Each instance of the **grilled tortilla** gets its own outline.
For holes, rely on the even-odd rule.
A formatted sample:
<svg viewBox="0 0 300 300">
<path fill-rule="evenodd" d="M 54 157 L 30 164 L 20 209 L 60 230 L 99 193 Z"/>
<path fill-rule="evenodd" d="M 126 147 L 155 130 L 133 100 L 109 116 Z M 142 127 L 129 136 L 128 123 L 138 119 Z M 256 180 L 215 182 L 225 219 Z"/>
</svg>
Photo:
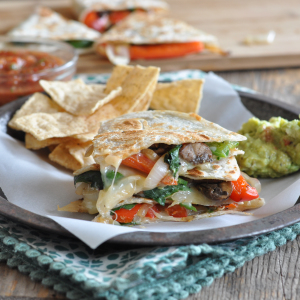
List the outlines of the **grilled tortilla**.
<svg viewBox="0 0 300 300">
<path fill-rule="evenodd" d="M 157 14 L 141 12 L 135 12 L 120 22 L 111 29 L 102 35 L 97 42 L 96 47 L 96 51 L 100 54 L 108 57 L 113 64 L 127 63 L 132 59 L 139 59 L 164 58 L 182 56 L 188 54 L 201 52 L 204 48 L 219 49 L 217 40 L 214 36 L 201 31 L 193 27 L 182 21 L 166 17 L 161 14 Z"/>
<path fill-rule="evenodd" d="M 94 214 L 98 214 L 93 221 L 108 223 L 129 223 L 140 224 L 157 221 L 189 221 L 196 219 L 230 213 L 240 213 L 245 210 L 259 207 L 264 204 L 264 200 L 259 197 L 257 191 L 246 182 L 247 188 L 252 191 L 251 197 L 243 195 L 239 198 L 233 197 L 235 186 L 241 179 L 241 173 L 234 157 L 244 153 L 237 148 L 238 142 L 246 139 L 245 137 L 225 129 L 218 125 L 208 121 L 195 114 L 189 114 L 171 111 L 146 111 L 142 112 L 127 114 L 114 119 L 102 122 L 98 135 L 94 138 L 92 147 L 87 151 L 87 155 L 91 154 L 96 163 L 75 172 L 76 193 L 84 198 L 60 209 L 68 211 L 87 212 Z"/>
<path fill-rule="evenodd" d="M 80 53 L 84 53 L 91 50 L 93 43 L 96 39 L 100 37 L 100 33 L 96 31 L 77 21 L 67 19 L 58 13 L 54 11 L 49 8 L 43 7 L 39 7 L 36 12 L 32 15 L 26 20 L 18 26 L 10 31 L 8 35 L 19 37 L 25 36 L 29 37 L 46 38 L 57 40 L 66 41 L 78 49 Z"/>
<path fill-rule="evenodd" d="M 159 13 L 164 12 L 168 10 L 168 4 L 161 0 L 117 0 L 113 1 L 109 0 L 73 0 L 73 7 L 74 11 L 77 16 L 79 21 L 92 28 L 100 32 L 104 32 L 135 11 L 143 11 Z"/>
</svg>

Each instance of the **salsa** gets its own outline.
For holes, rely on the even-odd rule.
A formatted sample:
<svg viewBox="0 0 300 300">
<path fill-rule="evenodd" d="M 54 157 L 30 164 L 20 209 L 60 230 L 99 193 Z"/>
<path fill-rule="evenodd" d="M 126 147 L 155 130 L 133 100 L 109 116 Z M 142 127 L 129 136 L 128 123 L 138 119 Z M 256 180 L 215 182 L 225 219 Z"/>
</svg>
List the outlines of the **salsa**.
<svg viewBox="0 0 300 300">
<path fill-rule="evenodd" d="M 54 80 L 57 75 L 54 71 L 43 75 L 43 72 L 48 70 L 57 67 L 66 63 L 60 58 L 44 52 L 32 51 L 14 51 L 0 50 L 0 105 L 4 104 L 21 96 L 30 94 L 42 90 L 39 84 L 39 79 Z"/>
</svg>

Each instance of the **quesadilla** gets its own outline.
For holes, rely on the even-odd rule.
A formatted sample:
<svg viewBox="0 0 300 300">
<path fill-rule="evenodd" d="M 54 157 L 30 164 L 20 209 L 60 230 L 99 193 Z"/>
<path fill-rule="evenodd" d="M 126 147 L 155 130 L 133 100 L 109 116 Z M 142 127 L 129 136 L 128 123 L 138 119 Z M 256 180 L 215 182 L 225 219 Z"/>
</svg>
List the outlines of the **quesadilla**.
<svg viewBox="0 0 300 300">
<path fill-rule="evenodd" d="M 102 33 L 106 31 L 113 26 L 125 18 L 133 12 L 138 11 L 142 11 L 153 12 L 157 13 L 164 12 L 168 10 L 168 5 L 166 2 L 159 0 L 117 0 L 113 1 L 109 0 L 73 0 L 73 5 L 74 9 L 79 21 L 83 23 L 89 27 L 94 29 Z"/>
<path fill-rule="evenodd" d="M 158 59 L 178 57 L 190 54 L 201 52 L 206 49 L 219 52 L 221 51 L 218 45 L 216 37 L 201 31 L 179 20 L 168 18 L 160 14 L 156 14 L 137 12 L 132 14 L 105 33 L 100 37 L 96 44 L 96 51 L 100 54 L 106 56 L 113 64 L 128 64 L 130 60 L 143 59 Z"/>
<path fill-rule="evenodd" d="M 17 27 L 8 32 L 8 35 L 17 37 L 24 36 L 31 37 L 46 38 L 64 41 L 70 43 L 73 47 L 78 49 L 81 54 L 91 50 L 95 40 L 100 37 L 100 33 L 77 21 L 67 19 L 58 13 L 46 7 L 39 7 L 35 13 Z"/>
<path fill-rule="evenodd" d="M 258 180 L 242 176 L 234 156 L 244 153 L 237 148 L 238 142 L 247 139 L 243 136 L 227 130 L 218 125 L 208 121 L 195 114 L 189 114 L 172 111 L 143 111 L 145 112 L 132 113 L 102 122 L 98 133 L 93 140 L 93 146 L 88 150 L 86 155 L 92 155 L 96 163 L 78 170 L 74 174 L 74 182 L 76 186 L 76 193 L 83 198 L 58 210 L 77 212 L 87 212 L 91 214 L 98 214 L 93 221 L 114 224 L 141 224 L 159 221 L 187 221 L 226 214 L 243 214 L 244 210 L 258 208 L 264 204 L 264 200 L 258 197 L 259 185 Z"/>
</svg>

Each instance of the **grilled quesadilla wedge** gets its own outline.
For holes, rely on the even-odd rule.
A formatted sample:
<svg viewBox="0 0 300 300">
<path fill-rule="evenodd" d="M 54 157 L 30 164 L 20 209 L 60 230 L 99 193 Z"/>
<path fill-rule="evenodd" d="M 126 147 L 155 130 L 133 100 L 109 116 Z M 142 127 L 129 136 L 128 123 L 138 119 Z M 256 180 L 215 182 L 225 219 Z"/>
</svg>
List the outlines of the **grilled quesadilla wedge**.
<svg viewBox="0 0 300 300">
<path fill-rule="evenodd" d="M 265 201 L 258 196 L 260 186 L 258 181 L 241 175 L 235 156 L 244 153 L 237 148 L 238 142 L 247 139 L 243 136 L 227 130 L 218 125 L 208 121 L 195 114 L 189 114 L 170 111 L 146 111 L 127 114 L 117 118 L 102 122 L 98 135 L 94 138 L 92 147 L 87 151 L 87 155 L 91 154 L 96 163 L 74 172 L 74 182 L 76 186 L 76 193 L 84 198 L 59 209 L 64 211 L 85 212 L 97 215 L 93 221 L 115 224 L 141 224 L 158 221 L 190 221 L 196 219 L 231 213 L 241 213 L 245 210 L 261 207 Z"/>
<path fill-rule="evenodd" d="M 26 20 L 18 26 L 10 31 L 7 35 L 16 36 L 23 36 L 32 37 L 47 38 L 57 40 L 65 41 L 69 43 L 74 47 L 78 49 L 80 53 L 85 53 L 91 50 L 95 40 L 100 37 L 100 33 L 77 21 L 67 19 L 60 15 L 59 13 L 55 12 L 49 8 L 43 7 L 39 7 L 36 12 L 32 15 Z"/>
<path fill-rule="evenodd" d="M 89 27 L 94 29 L 102 33 L 104 32 L 125 18 L 133 12 L 138 11 L 152 12 L 159 13 L 164 12 L 168 10 L 168 5 L 166 2 L 159 0 L 117 0 L 113 1 L 109 0 L 73 0 L 73 5 L 75 13 L 78 17 L 79 21 L 83 23 Z"/>
<path fill-rule="evenodd" d="M 156 59 L 177 57 L 189 54 L 202 52 L 203 50 L 207 49 L 221 53 L 216 37 L 201 31 L 179 20 L 168 18 L 160 14 L 137 12 L 132 14 L 105 33 L 100 37 L 96 44 L 96 51 L 100 54 L 106 56 L 113 64 L 127 64 L 130 60 L 141 59 Z"/>
</svg>

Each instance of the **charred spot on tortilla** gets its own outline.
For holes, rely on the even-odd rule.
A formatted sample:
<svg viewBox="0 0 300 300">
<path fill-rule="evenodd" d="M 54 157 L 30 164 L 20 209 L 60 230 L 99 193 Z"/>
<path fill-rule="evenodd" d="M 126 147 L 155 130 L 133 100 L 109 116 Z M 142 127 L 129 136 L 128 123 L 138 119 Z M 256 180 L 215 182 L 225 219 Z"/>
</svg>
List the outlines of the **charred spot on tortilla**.
<svg viewBox="0 0 300 300">
<path fill-rule="evenodd" d="M 200 136 L 208 140 L 209 140 L 209 137 L 205 135 L 201 134 Z"/>
<path fill-rule="evenodd" d="M 195 168 L 194 169 L 188 170 L 187 173 L 188 175 L 197 177 L 201 177 L 205 175 L 205 173 Z"/>
<path fill-rule="evenodd" d="M 120 121 L 120 122 L 115 124 L 114 127 L 115 130 L 122 129 L 122 133 L 123 132 L 131 130 L 138 130 L 143 128 L 144 124 L 143 125 L 139 119 L 130 119 L 132 120 L 128 120 Z"/>
</svg>

